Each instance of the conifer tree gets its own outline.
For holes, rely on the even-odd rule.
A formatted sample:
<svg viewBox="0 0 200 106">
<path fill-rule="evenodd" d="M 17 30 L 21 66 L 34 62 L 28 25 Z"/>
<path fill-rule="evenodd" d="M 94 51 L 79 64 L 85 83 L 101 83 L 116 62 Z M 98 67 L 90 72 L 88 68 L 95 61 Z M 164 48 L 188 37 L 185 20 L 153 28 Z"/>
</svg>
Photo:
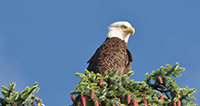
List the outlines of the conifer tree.
<svg viewBox="0 0 200 106">
<path fill-rule="evenodd" d="M 174 77 L 181 77 L 180 71 L 185 71 L 184 67 L 179 67 L 178 61 L 173 67 L 167 63 L 166 67 L 162 66 L 156 71 L 152 71 L 152 74 L 146 73 L 145 78 L 147 80 L 141 81 L 130 80 L 130 76 L 135 72 L 131 71 L 124 75 L 120 77 L 116 76 L 117 70 L 113 70 L 110 74 L 106 73 L 103 75 L 99 74 L 95 74 L 85 69 L 85 74 L 79 73 L 74 74 L 82 79 L 77 86 L 75 91 L 70 92 L 73 104 L 68 106 L 199 106 L 191 102 L 192 100 L 196 102 L 196 98 L 192 94 L 196 92 L 196 89 L 190 89 L 186 86 L 185 88 L 180 88 L 175 82 Z M 37 82 L 31 87 L 27 87 L 21 92 L 15 92 L 14 89 L 16 85 L 15 83 L 9 85 L 9 87 L 1 86 L 3 98 L 0 98 L 0 106 L 46 106 L 42 102 L 42 100 L 34 95 L 36 93 L 39 91 L 38 82 Z"/>
<path fill-rule="evenodd" d="M 0 96 L 0 106 L 36 106 L 35 104 L 37 104 L 37 106 L 46 106 L 42 103 L 42 100 L 34 95 L 36 93 L 39 91 L 38 82 L 34 82 L 36 83 L 31 87 L 27 87 L 21 92 L 16 92 L 14 91 L 16 84 L 16 83 L 9 84 L 9 85 L 8 89 L 7 87 L 2 85 L 1 87 L 3 90 L 1 91 L 4 98 L 1 98 Z"/>
<path fill-rule="evenodd" d="M 79 73 L 74 74 L 82 79 L 77 86 L 75 91 L 70 92 L 73 104 L 68 106 L 199 106 L 191 102 L 191 100 L 195 101 L 196 99 L 192 94 L 196 92 L 196 89 L 190 89 L 186 86 L 185 88 L 180 88 L 176 83 L 174 78 L 181 77 L 180 73 L 186 69 L 182 67 L 179 67 L 178 61 L 173 67 L 167 63 L 166 67 L 162 66 L 156 71 L 152 71 L 152 74 L 146 73 L 145 78 L 147 80 L 141 81 L 130 80 L 129 77 L 135 73 L 131 71 L 121 77 L 116 76 L 117 70 L 112 71 L 110 74 L 106 73 L 102 75 L 98 73 L 96 74 L 87 70 L 85 70 L 85 74 Z"/>
</svg>

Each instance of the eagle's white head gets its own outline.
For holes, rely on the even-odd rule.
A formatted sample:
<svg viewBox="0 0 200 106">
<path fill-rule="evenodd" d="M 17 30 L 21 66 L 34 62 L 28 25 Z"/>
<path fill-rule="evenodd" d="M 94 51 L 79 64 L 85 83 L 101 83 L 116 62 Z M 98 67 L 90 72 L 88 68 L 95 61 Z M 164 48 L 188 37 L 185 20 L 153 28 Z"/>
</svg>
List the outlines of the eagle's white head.
<svg viewBox="0 0 200 106">
<path fill-rule="evenodd" d="M 107 37 L 109 38 L 116 37 L 120 38 L 120 39 L 125 41 L 127 44 L 130 34 L 132 33 L 133 36 L 135 32 L 135 30 L 131 25 L 129 22 L 123 21 L 117 21 L 119 22 L 115 22 L 108 27 L 109 29 L 109 31 Z"/>
</svg>

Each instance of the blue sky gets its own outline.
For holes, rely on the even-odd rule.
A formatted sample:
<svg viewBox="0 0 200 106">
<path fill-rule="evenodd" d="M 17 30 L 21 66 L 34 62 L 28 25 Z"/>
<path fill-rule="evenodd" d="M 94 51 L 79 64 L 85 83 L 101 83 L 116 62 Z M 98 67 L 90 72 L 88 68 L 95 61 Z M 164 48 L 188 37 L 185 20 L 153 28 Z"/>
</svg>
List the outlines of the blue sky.
<svg viewBox="0 0 200 106">
<path fill-rule="evenodd" d="M 8 86 L 9 83 L 17 82 L 16 91 L 21 91 L 27 86 L 32 86 L 37 80 L 41 89 L 36 95 L 41 98 L 46 106 L 59 106 L 71 104 L 70 91 L 74 91 L 80 79 L 75 76 L 75 72 L 79 72 L 84 73 L 85 68 L 87 68 L 87 62 L 96 50 L 103 42 L 106 38 L 108 29 L 106 28 L 113 22 L 122 20 L 130 22 L 136 31 L 135 35 L 130 37 L 128 44 L 128 47 L 133 56 L 134 62 L 132 66 L 135 73 L 131 78 L 137 81 L 141 81 L 145 79 L 145 73 L 158 69 L 159 67 L 168 63 L 173 65 L 177 62 L 180 62 L 180 66 L 186 68 L 186 72 L 182 72 L 182 77 L 176 79 L 176 81 L 180 87 L 190 86 L 188 88 L 195 88 L 200 92 L 200 86 L 198 82 L 200 79 L 200 55 L 200 41 L 199 31 L 200 23 L 200 1 L 195 0 L 191 1 L 186 0 L 168 1 L 160 1 L 156 0 L 146 1 L 137 0 L 127 1 L 118 0 L 112 1 L 76 1 L 62 0 L 24 1 L 26 0 L 16 1 L 2 0 L 0 3 L 0 68 L 1 75 L 0 80 L 0 85 Z M 199 99 L 200 95 L 194 94 L 194 96 Z M 200 104 L 200 101 L 194 102 Z"/>
</svg>

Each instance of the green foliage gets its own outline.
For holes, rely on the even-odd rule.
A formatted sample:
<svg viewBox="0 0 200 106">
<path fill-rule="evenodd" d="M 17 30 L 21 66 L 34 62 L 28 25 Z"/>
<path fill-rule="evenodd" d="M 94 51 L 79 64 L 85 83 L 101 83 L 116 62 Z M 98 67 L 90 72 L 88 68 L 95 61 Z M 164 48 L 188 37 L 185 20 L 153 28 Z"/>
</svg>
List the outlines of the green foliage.
<svg viewBox="0 0 200 106">
<path fill-rule="evenodd" d="M 158 91 L 164 95 L 166 96 L 165 101 L 163 104 L 170 105 L 171 101 L 175 101 L 180 100 L 182 105 L 185 106 L 194 106 L 196 105 L 192 103 L 191 100 L 196 101 L 196 98 L 191 94 L 196 92 L 196 89 L 187 89 L 188 87 L 183 88 L 179 88 L 179 87 L 175 82 L 175 78 L 174 80 L 171 76 L 175 77 L 179 77 L 181 76 L 180 72 L 183 71 L 185 71 L 185 68 L 181 67 L 179 67 L 179 63 L 178 62 L 172 67 L 171 65 L 167 64 L 166 67 L 160 66 L 162 67 L 158 69 L 157 72 L 152 72 L 149 76 L 149 73 L 146 74 L 146 82 L 152 90 L 153 89 L 154 89 Z M 163 83 L 161 84 L 156 77 L 156 76 L 160 76 L 163 81 Z"/>
<path fill-rule="evenodd" d="M 138 81 L 130 80 L 129 77 L 134 74 L 133 70 L 124 75 L 120 77 L 116 76 L 117 70 L 113 70 L 110 74 L 106 73 L 104 75 L 98 74 L 96 74 L 87 70 L 85 70 L 85 74 L 78 73 L 74 74 L 82 79 L 81 80 L 77 86 L 75 91 L 69 92 L 72 96 L 76 95 L 76 97 L 74 101 L 72 98 L 73 102 L 73 106 L 82 106 L 85 102 L 85 106 L 96 106 L 94 101 L 97 101 L 99 105 L 104 106 L 132 106 L 133 104 L 133 99 L 136 99 L 136 101 L 139 105 L 140 106 L 146 106 L 148 103 L 148 106 L 170 106 L 173 100 L 176 103 L 179 99 L 181 102 L 181 106 L 199 106 L 197 105 L 192 103 L 191 100 L 195 101 L 196 99 L 192 94 L 196 92 L 196 90 L 194 89 L 188 89 L 188 87 L 183 88 L 179 88 L 179 86 L 175 83 L 175 79 L 170 76 L 176 77 L 180 77 L 181 76 L 180 72 L 185 70 L 185 68 L 181 67 L 179 67 L 179 63 L 177 62 L 173 67 L 167 63 L 166 67 L 163 66 L 156 71 L 152 71 L 152 74 L 146 73 L 145 78 L 147 79 L 144 81 Z M 92 88 L 94 90 L 94 94 L 91 93 Z M 102 85 L 100 79 L 102 78 L 103 80 Z M 161 96 L 165 98 L 162 101 Z"/>
<path fill-rule="evenodd" d="M 21 92 L 15 92 L 14 90 L 16 85 L 15 83 L 11 84 L 10 83 L 8 88 L 4 86 L 2 86 L 0 87 L 4 90 L 1 91 L 4 98 L 0 98 L 0 106 L 35 106 L 34 101 L 36 102 L 38 106 L 44 106 L 46 105 L 42 104 L 42 100 L 34 95 L 36 93 L 39 91 L 38 82 L 34 82 L 36 83 L 31 87 L 27 87 Z"/>
</svg>

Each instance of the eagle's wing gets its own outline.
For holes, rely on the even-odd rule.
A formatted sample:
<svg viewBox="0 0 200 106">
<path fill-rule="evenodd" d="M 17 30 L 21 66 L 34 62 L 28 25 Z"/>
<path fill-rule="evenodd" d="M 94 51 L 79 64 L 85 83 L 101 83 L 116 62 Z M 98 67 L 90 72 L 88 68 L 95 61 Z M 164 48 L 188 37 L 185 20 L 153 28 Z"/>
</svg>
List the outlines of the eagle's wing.
<svg viewBox="0 0 200 106">
<path fill-rule="evenodd" d="M 97 49 L 95 53 L 87 63 L 89 63 L 89 65 L 87 69 L 90 71 L 94 71 L 92 72 L 97 73 L 103 74 L 107 71 L 109 73 L 113 71 L 114 69 L 118 69 L 118 71 L 117 75 L 121 76 L 131 70 L 131 64 L 133 61 L 132 56 L 130 52 L 127 48 L 127 43 L 118 38 L 114 37 L 115 38 L 107 38 L 105 42 Z"/>
</svg>

